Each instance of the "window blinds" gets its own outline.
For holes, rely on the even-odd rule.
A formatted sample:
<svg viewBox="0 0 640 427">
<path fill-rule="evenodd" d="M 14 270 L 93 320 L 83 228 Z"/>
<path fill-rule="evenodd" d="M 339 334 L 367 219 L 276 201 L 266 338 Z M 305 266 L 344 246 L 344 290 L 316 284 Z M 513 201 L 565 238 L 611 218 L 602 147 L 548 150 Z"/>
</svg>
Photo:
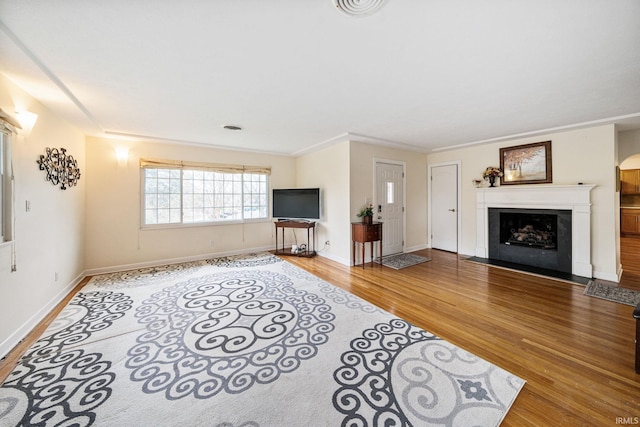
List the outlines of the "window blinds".
<svg viewBox="0 0 640 427">
<path fill-rule="evenodd" d="M 201 170 L 224 173 L 253 173 L 271 175 L 271 167 L 261 166 L 238 165 L 226 164 L 220 164 L 188 161 L 174 160 L 150 159 L 140 159 L 140 168 L 147 168 L 180 169 Z"/>
</svg>

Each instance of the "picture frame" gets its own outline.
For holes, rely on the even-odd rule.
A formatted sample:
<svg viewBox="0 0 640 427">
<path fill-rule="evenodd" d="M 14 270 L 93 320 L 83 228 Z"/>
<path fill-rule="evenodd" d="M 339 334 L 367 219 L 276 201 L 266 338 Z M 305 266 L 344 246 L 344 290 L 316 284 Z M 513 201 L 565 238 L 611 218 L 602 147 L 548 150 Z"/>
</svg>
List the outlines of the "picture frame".
<svg viewBox="0 0 640 427">
<path fill-rule="evenodd" d="M 503 176 L 500 177 L 500 185 L 536 184 L 552 183 L 552 164 L 551 141 L 544 141 L 516 146 L 500 148 L 500 168 L 503 172 Z"/>
</svg>

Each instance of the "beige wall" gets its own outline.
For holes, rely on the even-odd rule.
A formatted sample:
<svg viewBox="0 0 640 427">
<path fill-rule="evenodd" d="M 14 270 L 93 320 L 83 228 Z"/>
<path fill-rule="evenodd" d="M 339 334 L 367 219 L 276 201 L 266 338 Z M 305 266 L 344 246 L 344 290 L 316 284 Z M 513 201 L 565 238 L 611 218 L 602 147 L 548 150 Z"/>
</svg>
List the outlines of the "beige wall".
<svg viewBox="0 0 640 427">
<path fill-rule="evenodd" d="M 87 178 L 86 270 L 94 272 L 148 263 L 169 262 L 219 255 L 226 255 L 273 248 L 275 243 L 275 228 L 270 220 L 241 224 L 200 226 L 158 229 L 140 229 L 140 177 L 139 158 L 150 158 L 267 166 L 271 166 L 270 186 L 274 188 L 295 186 L 295 159 L 288 157 L 174 144 L 147 142 L 134 142 L 105 138 L 87 137 Z M 126 165 L 120 167 L 116 161 L 115 148 L 122 146 L 129 147 L 129 158 Z"/>
<path fill-rule="evenodd" d="M 427 247 L 427 155 L 423 153 L 352 141 L 351 145 L 350 190 L 350 208 L 349 212 L 351 221 L 359 220 L 356 215 L 367 199 L 373 202 L 375 181 L 374 172 L 374 160 L 388 160 L 405 163 L 405 181 L 406 185 L 405 192 L 405 252 L 410 252 Z"/>
<path fill-rule="evenodd" d="M 350 264 L 350 228 L 347 219 L 350 215 L 349 208 L 349 142 L 343 142 L 312 153 L 301 156 L 296 159 L 296 168 L 297 174 L 296 187 L 321 187 L 323 208 L 322 218 L 317 227 L 317 242 L 320 255 L 325 256 L 343 264 Z M 325 241 L 329 241 L 330 245 L 325 245 Z M 287 230 L 288 235 L 294 231 Z"/>
<path fill-rule="evenodd" d="M 75 285 L 82 277 L 84 262 L 84 233 L 86 174 L 84 135 L 58 117 L 5 78 L 0 75 L 0 108 L 11 115 L 18 108 L 24 108 L 39 115 L 37 121 L 28 138 L 20 136 L 13 139 L 12 148 L 15 183 L 15 250 L 17 271 L 11 272 L 11 244 L 0 245 L 0 357 L 4 355 L 38 323 Z M 63 190 L 46 181 L 44 172 L 39 170 L 36 161 L 45 151 L 46 147 L 65 148 L 77 161 L 82 173 L 78 186 Z M 26 201 L 30 202 L 30 211 L 26 212 Z"/>
<path fill-rule="evenodd" d="M 640 168 L 640 130 L 633 131 L 619 132 L 618 136 L 619 152 L 618 150 L 619 156 L 618 158 L 622 169 L 636 169 Z"/>
<path fill-rule="evenodd" d="M 461 231 L 460 254 L 471 255 L 475 254 L 476 238 L 475 192 L 471 179 L 481 179 L 482 171 L 488 166 L 499 166 L 499 148 L 548 140 L 552 140 L 553 184 L 576 184 L 580 182 L 597 185 L 592 192 L 592 261 L 595 277 L 617 281 L 620 265 L 616 242 L 618 231 L 618 194 L 615 187 L 616 143 L 615 125 L 608 125 L 534 137 L 516 139 L 504 142 L 474 146 L 429 154 L 428 160 L 430 164 L 452 161 L 461 161 L 462 182 Z"/>
</svg>

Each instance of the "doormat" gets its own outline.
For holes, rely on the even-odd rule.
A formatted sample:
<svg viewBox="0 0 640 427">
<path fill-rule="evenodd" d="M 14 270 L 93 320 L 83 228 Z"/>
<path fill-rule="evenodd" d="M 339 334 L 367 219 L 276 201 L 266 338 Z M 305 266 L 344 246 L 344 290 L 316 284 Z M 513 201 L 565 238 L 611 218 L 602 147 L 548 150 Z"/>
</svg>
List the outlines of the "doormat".
<svg viewBox="0 0 640 427">
<path fill-rule="evenodd" d="M 392 268 L 397 270 L 415 265 L 426 262 L 432 259 L 424 257 L 418 255 L 410 254 L 396 254 L 392 255 L 386 256 L 382 258 L 382 265 Z"/>
<path fill-rule="evenodd" d="M 637 306 L 640 302 L 640 292 L 635 290 L 620 287 L 606 284 L 592 279 L 587 285 L 584 292 L 585 295 L 633 306 Z"/>
</svg>

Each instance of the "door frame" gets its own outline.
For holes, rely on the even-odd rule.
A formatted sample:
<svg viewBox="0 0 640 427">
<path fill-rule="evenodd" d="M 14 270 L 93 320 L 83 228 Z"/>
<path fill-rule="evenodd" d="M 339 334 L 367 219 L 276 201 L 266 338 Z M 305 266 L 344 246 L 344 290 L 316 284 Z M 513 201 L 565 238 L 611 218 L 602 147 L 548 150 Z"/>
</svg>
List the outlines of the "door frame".
<svg viewBox="0 0 640 427">
<path fill-rule="evenodd" d="M 428 226 L 427 245 L 430 249 L 432 246 L 432 205 L 433 207 L 432 198 L 432 169 L 436 167 L 456 165 L 457 167 L 457 186 L 456 190 L 457 194 L 457 214 L 456 218 L 457 236 L 457 253 L 460 253 L 461 245 L 461 208 L 462 204 L 461 191 L 461 161 L 453 161 L 434 163 L 427 163 L 427 201 L 428 205 L 427 216 Z"/>
<path fill-rule="evenodd" d="M 395 165 L 402 167 L 402 175 L 403 197 L 402 204 L 403 208 L 402 215 L 402 253 L 405 253 L 406 245 L 406 217 L 407 213 L 406 204 L 406 199 L 407 195 L 406 188 L 406 162 L 375 157 L 373 159 L 373 203 L 375 207 L 378 203 L 377 184 L 377 167 L 378 163 L 383 163 Z"/>
</svg>

